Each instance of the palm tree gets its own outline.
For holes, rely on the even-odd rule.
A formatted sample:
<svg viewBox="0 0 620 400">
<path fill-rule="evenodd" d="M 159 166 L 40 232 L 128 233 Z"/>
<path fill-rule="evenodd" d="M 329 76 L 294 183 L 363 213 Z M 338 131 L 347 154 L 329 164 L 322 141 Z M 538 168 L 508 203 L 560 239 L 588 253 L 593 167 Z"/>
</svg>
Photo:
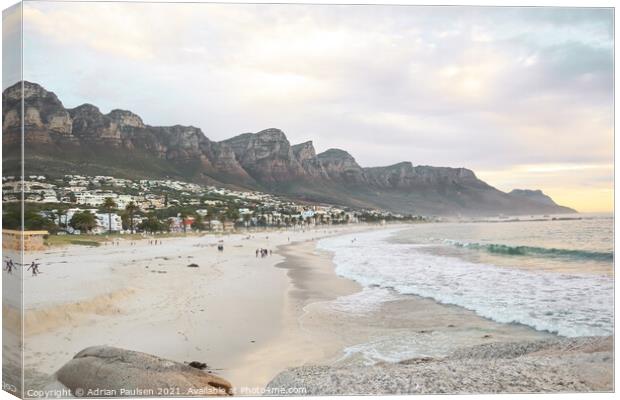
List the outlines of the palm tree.
<svg viewBox="0 0 620 400">
<path fill-rule="evenodd" d="M 108 232 L 110 233 L 112 232 L 111 225 L 111 215 L 113 211 L 117 208 L 117 204 L 116 203 L 112 198 L 108 197 L 106 197 L 102 206 L 102 208 L 108 215 Z"/>
<path fill-rule="evenodd" d="M 127 205 L 125 209 L 127 213 L 129 220 L 130 230 L 132 235 L 134 232 L 134 216 L 135 212 L 139 210 L 138 206 L 132 201 L 130 201 Z"/>
<path fill-rule="evenodd" d="M 205 227 L 202 215 L 200 214 L 195 214 L 195 218 L 194 221 L 191 226 L 194 229 L 201 231 L 205 229 Z"/>
</svg>

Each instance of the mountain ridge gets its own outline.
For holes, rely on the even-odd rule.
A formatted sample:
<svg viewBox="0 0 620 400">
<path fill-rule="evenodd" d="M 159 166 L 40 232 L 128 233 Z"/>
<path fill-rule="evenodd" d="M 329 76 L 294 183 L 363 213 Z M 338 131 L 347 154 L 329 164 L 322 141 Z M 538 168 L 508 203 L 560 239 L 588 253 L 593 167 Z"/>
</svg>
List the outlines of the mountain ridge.
<svg viewBox="0 0 620 400">
<path fill-rule="evenodd" d="M 317 154 L 312 141 L 291 144 L 284 132 L 277 128 L 245 133 L 220 141 L 211 141 L 199 127 L 181 125 L 152 126 L 145 123 L 140 116 L 128 110 L 114 109 L 104 115 L 96 105 L 86 103 L 70 109 L 66 109 L 58 97 L 38 84 L 24 81 L 23 86 L 26 169 L 30 171 L 44 170 L 48 173 L 72 173 L 78 171 L 98 171 L 102 173 L 150 177 L 169 176 L 203 183 L 227 185 L 250 190 L 261 190 L 309 201 L 330 203 L 361 208 L 380 208 L 403 213 L 446 215 L 490 215 L 499 214 L 566 213 L 576 211 L 558 205 L 549 197 L 536 191 L 505 193 L 478 179 L 472 169 L 415 165 L 408 160 L 383 167 L 362 167 L 346 150 L 331 148 Z M 8 169 L 21 136 L 21 82 L 3 90 L 3 154 Z"/>
</svg>

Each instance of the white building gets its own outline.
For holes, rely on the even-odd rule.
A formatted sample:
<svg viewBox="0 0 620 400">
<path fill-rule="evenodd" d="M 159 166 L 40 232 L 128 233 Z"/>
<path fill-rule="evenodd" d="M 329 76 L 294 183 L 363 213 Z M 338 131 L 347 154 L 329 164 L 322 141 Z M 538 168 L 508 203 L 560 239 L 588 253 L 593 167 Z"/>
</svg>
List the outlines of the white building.
<svg viewBox="0 0 620 400">
<path fill-rule="evenodd" d="M 115 232 L 119 232 L 123 230 L 122 225 L 122 220 L 120 216 L 114 212 L 110 216 L 106 213 L 96 213 L 95 215 L 97 219 L 98 227 L 94 230 L 96 234 L 97 233 L 104 233 L 110 231 Z M 111 221 L 111 230 L 109 224 Z"/>
</svg>

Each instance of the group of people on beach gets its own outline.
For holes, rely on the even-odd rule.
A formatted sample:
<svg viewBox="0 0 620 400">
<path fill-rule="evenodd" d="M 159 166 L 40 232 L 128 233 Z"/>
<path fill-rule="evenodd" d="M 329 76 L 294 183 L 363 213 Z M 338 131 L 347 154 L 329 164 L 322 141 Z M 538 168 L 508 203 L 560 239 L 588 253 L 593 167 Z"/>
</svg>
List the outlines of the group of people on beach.
<svg viewBox="0 0 620 400">
<path fill-rule="evenodd" d="M 12 259 L 8 258 L 5 262 L 5 266 L 3 270 L 7 271 L 8 274 L 12 274 L 14 269 L 16 268 L 15 264 Z M 37 276 L 40 272 L 39 268 L 40 264 L 35 262 L 36 261 L 35 259 L 26 270 L 27 271 L 32 271 L 32 276 Z"/>
<path fill-rule="evenodd" d="M 263 248 L 259 248 L 261 249 L 256 249 L 256 258 L 260 257 L 263 258 L 267 256 L 271 256 L 272 254 L 272 250 L 265 249 Z"/>
<path fill-rule="evenodd" d="M 163 245 L 163 241 L 161 240 L 153 239 L 155 240 L 149 240 L 149 245 Z"/>
</svg>

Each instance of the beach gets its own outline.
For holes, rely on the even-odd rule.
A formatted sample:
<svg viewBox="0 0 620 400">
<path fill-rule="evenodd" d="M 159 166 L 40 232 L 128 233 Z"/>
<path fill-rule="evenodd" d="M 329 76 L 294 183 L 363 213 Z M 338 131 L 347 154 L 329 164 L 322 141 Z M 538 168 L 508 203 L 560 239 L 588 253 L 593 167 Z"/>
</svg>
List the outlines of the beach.
<svg viewBox="0 0 620 400">
<path fill-rule="evenodd" d="M 25 350 L 26 388 L 41 388 L 53 381 L 53 374 L 77 353 L 88 346 L 107 345 L 143 352 L 179 362 L 199 361 L 208 364 L 207 370 L 230 381 L 237 395 L 260 395 L 267 386 L 272 390 L 284 382 L 296 387 L 312 381 L 282 378 L 282 372 L 294 367 L 321 368 L 342 371 L 371 371 L 379 365 L 398 365 L 405 360 L 419 358 L 442 360 L 473 346 L 499 346 L 514 343 L 558 339 L 557 335 L 536 330 L 526 325 L 499 323 L 459 306 L 442 304 L 429 298 L 401 294 L 388 288 L 370 288 L 337 275 L 332 253 L 316 246 L 322 238 L 348 237 L 395 228 L 359 225 L 305 230 L 260 232 L 164 238 L 155 246 L 147 240 L 125 241 L 97 247 L 71 246 L 30 254 L 30 259 L 40 259 L 42 275 L 25 277 Z M 273 254 L 262 257 L 255 255 L 258 248 L 270 249 Z M 335 393 L 356 393 L 354 387 L 331 391 Z M 598 389 L 604 390 L 611 384 L 606 380 Z M 216 249 L 219 243 L 224 246 L 223 252 Z M 377 293 L 382 301 L 372 300 Z"/>
<path fill-rule="evenodd" d="M 300 293 L 293 293 L 289 276 L 298 273 L 276 266 L 284 261 L 285 246 L 311 245 L 315 239 L 343 232 L 369 230 L 367 226 L 323 229 L 261 232 L 225 235 L 208 235 L 158 239 L 158 245 L 149 244 L 149 240 L 118 241 L 118 245 L 107 244 L 98 247 L 69 246 L 28 254 L 25 261 L 40 260 L 42 273 L 38 276 L 24 275 L 25 327 L 25 368 L 32 372 L 30 384 L 35 387 L 45 386 L 45 382 L 39 382 L 42 376 L 50 376 L 79 351 L 89 346 L 105 344 L 148 353 L 182 362 L 201 361 L 207 363 L 210 370 L 249 390 L 264 386 L 278 372 L 287 367 L 324 357 L 322 352 L 308 346 L 303 352 L 297 346 L 302 338 L 297 321 L 298 306 L 307 300 L 332 298 L 353 292 L 356 286 L 351 281 L 335 277 L 326 257 L 323 263 L 325 275 L 334 278 L 306 293 L 307 299 L 296 301 Z M 271 249 L 272 256 L 256 257 L 257 248 Z M 225 245 L 222 253 L 216 249 L 219 243 Z"/>
</svg>

